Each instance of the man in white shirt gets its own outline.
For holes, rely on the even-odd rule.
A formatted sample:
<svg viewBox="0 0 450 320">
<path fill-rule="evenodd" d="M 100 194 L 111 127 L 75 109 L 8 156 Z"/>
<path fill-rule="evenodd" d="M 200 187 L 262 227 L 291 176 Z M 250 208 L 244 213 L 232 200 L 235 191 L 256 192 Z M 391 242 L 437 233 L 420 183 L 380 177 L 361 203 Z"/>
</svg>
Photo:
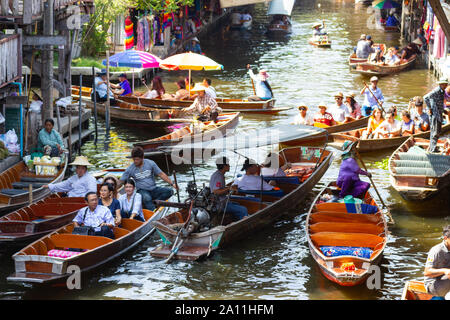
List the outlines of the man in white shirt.
<svg viewBox="0 0 450 320">
<path fill-rule="evenodd" d="M 389 138 L 393 137 L 400 136 L 401 128 L 401 122 L 395 119 L 394 118 L 394 114 L 392 113 L 387 113 L 386 116 L 385 120 L 381 123 L 373 133 L 373 135 L 375 139 L 380 138 Z"/>
<path fill-rule="evenodd" d="M 294 121 L 290 124 L 301 125 L 309 125 L 313 126 L 314 124 L 314 119 L 308 114 L 307 113 L 308 108 L 304 105 L 302 105 L 298 107 L 299 113 L 294 119 Z"/>
<path fill-rule="evenodd" d="M 261 190 L 267 191 L 275 189 L 274 187 L 263 180 L 261 176 L 257 174 L 259 166 L 257 163 L 250 159 L 246 159 L 241 171 L 246 171 L 245 175 L 235 180 L 232 185 L 238 187 L 238 189 L 250 191 Z"/>
<path fill-rule="evenodd" d="M 242 16 L 240 12 L 236 11 L 234 11 L 231 15 L 231 24 L 234 25 L 241 25 Z"/>
<path fill-rule="evenodd" d="M 335 105 L 331 106 L 329 111 L 332 115 L 334 120 L 337 122 L 342 122 L 340 123 L 346 122 L 351 120 L 350 117 L 350 113 L 349 115 L 348 109 L 343 102 L 344 96 L 342 92 L 339 92 L 334 96 L 336 103 Z"/>
<path fill-rule="evenodd" d="M 214 87 L 211 86 L 212 80 L 208 78 L 204 78 L 202 83 L 204 87 L 206 87 L 205 93 L 212 97 L 212 98 L 216 99 L 217 97 L 216 91 Z"/>
</svg>

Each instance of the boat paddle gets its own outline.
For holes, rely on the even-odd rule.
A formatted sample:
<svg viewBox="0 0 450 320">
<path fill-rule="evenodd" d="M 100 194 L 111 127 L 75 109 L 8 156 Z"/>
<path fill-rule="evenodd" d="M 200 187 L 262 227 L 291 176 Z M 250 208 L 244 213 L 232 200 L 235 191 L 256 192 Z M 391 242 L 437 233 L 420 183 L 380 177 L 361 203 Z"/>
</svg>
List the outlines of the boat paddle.
<svg viewBox="0 0 450 320">
<path fill-rule="evenodd" d="M 379 199 L 383 206 L 386 210 L 386 214 L 387 214 L 391 222 L 391 224 L 395 224 L 395 222 L 392 216 L 382 198 L 371 176 L 369 176 L 369 178 L 373 187 L 377 194 Z M 365 171 L 368 172 L 367 168 L 358 151 L 356 151 L 356 154 L 362 165 Z"/>
<path fill-rule="evenodd" d="M 386 112 L 375 95 L 374 94 L 370 89 L 364 80 L 363 82 L 365 86 L 369 91 L 375 99 L 378 105 L 382 110 L 386 115 Z"/>
<path fill-rule="evenodd" d="M 256 92 L 254 82 L 252 78 L 250 78 L 251 80 L 252 85 L 253 89 L 254 95 L 256 95 Z M 250 69 L 250 65 L 248 63 L 247 68 L 248 69 Z"/>
</svg>

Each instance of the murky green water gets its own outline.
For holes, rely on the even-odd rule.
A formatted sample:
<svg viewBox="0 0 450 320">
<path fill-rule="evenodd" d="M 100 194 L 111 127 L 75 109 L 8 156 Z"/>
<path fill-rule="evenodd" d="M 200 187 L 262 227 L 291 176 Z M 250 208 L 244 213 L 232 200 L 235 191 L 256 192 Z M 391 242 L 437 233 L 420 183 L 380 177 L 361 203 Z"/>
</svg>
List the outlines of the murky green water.
<svg viewBox="0 0 450 320">
<path fill-rule="evenodd" d="M 450 192 L 426 202 L 414 203 L 405 202 L 390 185 L 388 172 L 373 165 L 389 156 L 393 150 L 380 152 L 363 155 L 384 200 L 389 207 L 396 222 L 390 229 L 390 236 L 381 265 L 384 276 L 381 291 L 370 290 L 363 286 L 351 288 L 339 287 L 323 277 L 309 253 L 304 228 L 306 213 L 314 194 L 302 206 L 295 218 L 278 222 L 225 250 L 220 250 L 210 259 L 200 262 L 176 262 L 166 266 L 163 261 L 152 258 L 147 252 L 159 243 L 159 239 L 151 237 L 134 250 L 97 271 L 85 276 L 82 291 L 70 291 L 60 288 L 36 288 L 6 284 L 6 276 L 13 272 L 13 261 L 7 256 L 3 257 L 0 275 L 1 298 L 8 299 L 24 298 L 75 299 L 399 299 L 405 280 L 422 278 L 423 266 L 428 250 L 440 240 L 442 226 L 449 224 Z M 270 75 L 269 80 L 277 100 L 277 106 L 296 106 L 304 102 L 314 112 L 319 102 L 333 103 L 334 92 L 360 91 L 367 78 L 349 72 L 347 58 L 361 33 L 371 34 L 374 41 L 394 45 L 399 45 L 398 34 L 388 34 L 366 27 L 369 16 L 365 7 L 355 8 L 354 1 L 321 1 L 321 10 L 317 9 L 318 2 L 299 0 L 293 14 L 293 32 L 290 37 L 278 39 L 264 36 L 264 25 L 268 22 L 263 5 L 255 7 L 253 31 L 249 32 L 215 33 L 200 41 L 205 54 L 225 66 L 223 72 L 193 72 L 194 79 L 199 82 L 205 75 L 211 78 L 219 96 L 245 97 L 252 94 L 251 82 L 247 76 L 245 66 L 249 63 L 256 68 L 266 68 Z M 109 139 L 105 139 L 104 123 L 100 120 L 98 143 L 90 142 L 83 147 L 83 153 L 100 168 L 126 165 L 131 143 L 156 136 L 155 132 L 139 130 L 113 122 Z M 403 109 L 411 97 L 424 94 L 434 86 L 434 80 L 426 68 L 419 66 L 413 70 L 382 79 L 379 83 L 386 99 L 385 106 L 396 105 Z M 237 130 L 242 131 L 286 123 L 295 116 L 296 110 L 292 109 L 276 116 L 244 117 Z M 312 23 L 324 19 L 333 44 L 331 49 L 317 49 L 308 44 Z M 196 181 L 207 182 L 214 166 L 212 162 L 195 167 Z M 188 73 L 164 71 L 161 75 L 169 92 L 174 90 L 174 82 Z M 337 177 L 340 161 L 336 159 L 315 190 Z M 190 168 L 177 166 L 179 184 L 183 190 L 191 177 Z M 226 178 L 231 179 L 234 166 Z M 163 161 L 161 168 L 167 170 Z M 230 158 L 237 159 L 232 153 Z"/>
</svg>

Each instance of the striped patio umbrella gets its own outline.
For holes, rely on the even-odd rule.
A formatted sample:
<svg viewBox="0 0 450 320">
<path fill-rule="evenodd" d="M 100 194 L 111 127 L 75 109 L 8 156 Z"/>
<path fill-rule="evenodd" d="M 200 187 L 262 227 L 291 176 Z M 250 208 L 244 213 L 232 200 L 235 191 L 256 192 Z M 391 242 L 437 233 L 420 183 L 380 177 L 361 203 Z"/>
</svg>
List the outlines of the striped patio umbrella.
<svg viewBox="0 0 450 320">
<path fill-rule="evenodd" d="M 399 3 L 392 0 L 377 0 L 373 1 L 372 7 L 380 9 L 388 9 L 401 7 Z"/>
</svg>

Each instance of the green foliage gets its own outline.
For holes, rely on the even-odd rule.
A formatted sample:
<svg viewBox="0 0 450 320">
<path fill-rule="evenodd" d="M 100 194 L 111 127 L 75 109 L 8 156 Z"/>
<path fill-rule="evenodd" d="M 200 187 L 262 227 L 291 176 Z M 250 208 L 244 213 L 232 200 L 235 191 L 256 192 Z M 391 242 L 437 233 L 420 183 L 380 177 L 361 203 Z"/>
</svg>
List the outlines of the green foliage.
<svg viewBox="0 0 450 320">
<path fill-rule="evenodd" d="M 70 65 L 77 67 L 95 67 L 100 69 L 104 69 L 107 67 L 101 63 L 103 62 L 92 58 L 85 57 L 81 57 L 72 60 L 72 64 Z M 131 68 L 123 67 L 111 67 L 110 65 L 110 72 L 128 71 Z"/>
<path fill-rule="evenodd" d="M 110 35 L 108 30 L 116 17 L 127 13 L 128 8 L 134 7 L 139 9 L 150 10 L 153 12 L 162 12 L 163 10 L 167 12 L 173 12 L 177 10 L 182 6 L 186 5 L 191 6 L 194 4 L 194 0 L 113 0 L 95 0 L 95 14 L 91 16 L 90 23 L 83 29 L 82 46 L 82 56 L 96 57 L 96 58 L 106 51 L 107 47 L 107 40 Z"/>
</svg>

